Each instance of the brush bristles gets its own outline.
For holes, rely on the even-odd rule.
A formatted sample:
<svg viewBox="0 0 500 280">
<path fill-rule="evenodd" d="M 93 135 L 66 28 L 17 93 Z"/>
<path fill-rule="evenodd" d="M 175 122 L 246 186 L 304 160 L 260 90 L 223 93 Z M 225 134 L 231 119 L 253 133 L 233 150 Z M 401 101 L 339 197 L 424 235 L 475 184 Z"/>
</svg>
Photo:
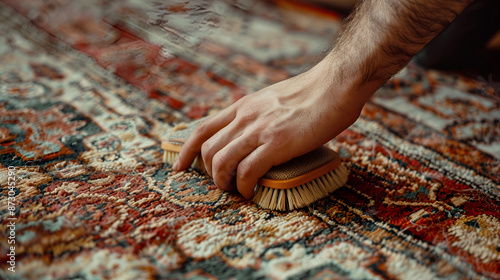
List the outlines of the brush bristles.
<svg viewBox="0 0 500 280">
<path fill-rule="evenodd" d="M 163 156 L 163 162 L 173 165 L 179 156 L 179 152 L 165 150 Z M 203 171 L 205 170 L 203 162 L 200 156 L 197 156 L 193 162 L 191 166 L 191 167 L 201 171 Z"/>
<path fill-rule="evenodd" d="M 340 166 L 326 174 L 302 185 L 288 189 L 276 189 L 264 186 L 257 185 L 257 187 L 253 201 L 263 208 L 273 210 L 283 211 L 292 210 L 304 207 L 314 202 L 327 196 L 334 191 L 341 187 L 347 182 L 348 172 L 347 168 L 342 163 Z"/>
<path fill-rule="evenodd" d="M 328 195 L 344 185 L 347 181 L 348 177 L 348 170 L 342 163 L 337 168 L 322 176 L 302 185 L 287 189 L 278 189 L 257 185 L 253 201 L 265 209 L 284 211 L 292 210 L 304 207 L 313 203 L 320 199 L 328 196 Z M 179 156 L 179 152 L 164 150 L 163 161 L 173 165 Z M 203 160 L 198 155 L 191 166 L 196 169 L 201 171 L 205 171 Z"/>
</svg>

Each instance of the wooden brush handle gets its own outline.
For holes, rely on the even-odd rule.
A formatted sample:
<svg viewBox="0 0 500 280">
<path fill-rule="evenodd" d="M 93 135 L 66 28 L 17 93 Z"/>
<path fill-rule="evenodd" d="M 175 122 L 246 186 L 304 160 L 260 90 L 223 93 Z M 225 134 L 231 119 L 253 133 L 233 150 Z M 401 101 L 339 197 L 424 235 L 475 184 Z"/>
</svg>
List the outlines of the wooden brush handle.
<svg viewBox="0 0 500 280">
<path fill-rule="evenodd" d="M 161 146 L 162 149 L 167 151 L 176 152 L 180 152 L 182 147 L 182 143 L 177 143 L 177 141 L 172 142 L 170 141 L 162 141 Z"/>
</svg>

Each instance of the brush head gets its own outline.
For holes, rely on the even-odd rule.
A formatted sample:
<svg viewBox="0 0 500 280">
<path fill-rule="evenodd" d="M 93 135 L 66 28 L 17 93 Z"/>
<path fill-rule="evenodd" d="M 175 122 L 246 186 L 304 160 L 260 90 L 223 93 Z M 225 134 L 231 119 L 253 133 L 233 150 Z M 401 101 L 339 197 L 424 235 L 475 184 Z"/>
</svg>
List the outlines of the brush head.
<svg viewBox="0 0 500 280">
<path fill-rule="evenodd" d="M 259 182 L 259 184 L 281 189 L 291 188 L 305 183 L 334 169 L 340 165 L 340 159 L 337 153 L 325 146 L 322 146 L 310 152 L 279 165 L 273 167 L 263 175 Z"/>
<path fill-rule="evenodd" d="M 176 125 L 171 129 L 167 133 L 165 137 L 166 140 L 162 141 L 161 148 L 165 150 L 180 152 L 182 146 L 195 129 L 203 119 L 201 119 L 188 123 L 180 123 Z"/>
<path fill-rule="evenodd" d="M 325 146 L 319 148 L 301 156 L 295 158 L 285 163 L 273 167 L 259 179 L 258 183 L 255 189 L 255 194 L 253 201 L 265 209 L 284 211 L 291 210 L 304 207 L 328 195 L 345 184 L 347 180 L 348 174 L 347 168 L 341 164 L 339 156 L 336 152 Z M 189 136 L 203 119 L 188 123 L 181 123 L 172 128 L 166 135 L 166 140 L 162 142 L 161 146 L 164 150 L 164 161 L 168 163 L 173 164 L 178 157 L 182 146 Z M 205 171 L 203 161 L 200 154 L 192 164 L 192 167 L 201 171 Z"/>
<path fill-rule="evenodd" d="M 264 176 L 259 179 L 258 184 L 255 190 L 254 202 L 267 209 L 284 211 L 304 207 L 328 195 L 345 184 L 348 176 L 348 172 L 344 165 L 341 164 L 340 159 L 337 153 L 325 146 L 323 146 L 317 149 L 270 169 Z"/>
<path fill-rule="evenodd" d="M 203 119 L 201 119 L 188 123 L 182 123 L 178 124 L 168 131 L 166 135 L 166 140 L 162 141 L 161 148 L 164 150 L 163 161 L 172 165 L 177 159 L 181 150 L 182 146 L 186 141 L 187 139 L 197 126 Z M 201 171 L 205 170 L 203 162 L 201 156 L 197 156 L 193 163 L 191 167 Z"/>
</svg>

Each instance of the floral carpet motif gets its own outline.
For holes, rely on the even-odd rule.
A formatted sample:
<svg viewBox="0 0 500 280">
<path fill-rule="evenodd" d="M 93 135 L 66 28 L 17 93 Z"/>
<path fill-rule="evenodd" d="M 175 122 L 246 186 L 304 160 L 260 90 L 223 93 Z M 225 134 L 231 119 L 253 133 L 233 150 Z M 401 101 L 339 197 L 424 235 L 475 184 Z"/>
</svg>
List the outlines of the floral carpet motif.
<svg viewBox="0 0 500 280">
<path fill-rule="evenodd" d="M 112 1 L 74 1 L 1 1 L 0 8 L 0 176 L 1 194 L 0 279 L 438 279 L 500 279 L 500 104 L 498 87 L 493 83 L 449 73 L 423 69 L 412 63 L 381 88 L 365 107 L 359 120 L 330 143 L 350 170 L 349 182 L 330 196 L 306 208 L 288 212 L 267 211 L 235 194 L 218 190 L 210 178 L 195 171 L 173 172 L 170 166 L 161 162 L 160 143 L 167 129 L 182 121 L 189 121 L 225 107 L 253 90 L 297 73 L 310 66 L 306 61 L 324 53 L 327 34 L 333 37 L 338 27 L 338 16 L 306 6 L 283 1 L 266 2 L 240 1 L 234 7 L 223 1 L 199 1 L 197 6 L 189 6 L 184 1 L 144 2 L 142 9 Z M 69 16 L 80 5 L 107 6 L 113 13 Z M 257 42 L 239 40 L 241 33 L 264 37 Z M 175 24 L 194 16 L 199 26 Z M 276 50 L 280 44 L 292 44 L 280 55 Z M 258 33 L 259 28 L 271 24 L 269 33 Z"/>
</svg>

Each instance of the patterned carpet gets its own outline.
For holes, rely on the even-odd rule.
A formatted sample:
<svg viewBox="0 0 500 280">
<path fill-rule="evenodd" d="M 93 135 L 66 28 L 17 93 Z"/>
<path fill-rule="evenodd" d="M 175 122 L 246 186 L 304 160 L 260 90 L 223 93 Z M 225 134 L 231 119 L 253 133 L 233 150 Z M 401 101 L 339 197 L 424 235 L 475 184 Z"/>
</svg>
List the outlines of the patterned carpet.
<svg viewBox="0 0 500 280">
<path fill-rule="evenodd" d="M 259 88 L 303 71 L 322 55 L 339 28 L 339 18 L 333 13 L 286 1 L 239 1 L 233 7 L 226 1 L 139 1 L 1 0 L 0 5 L 0 177 L 1 192 L 0 279 L 453 279 L 500 279 L 500 103 L 498 83 L 420 68 L 412 62 L 374 95 L 355 124 L 328 144 L 340 154 L 350 172 L 348 184 L 310 207 L 290 212 L 266 211 L 235 194 L 219 191 L 208 177 L 194 171 L 176 172 L 161 162 L 160 142 L 166 130 L 181 121 L 188 121 L 224 107 Z"/>
</svg>

